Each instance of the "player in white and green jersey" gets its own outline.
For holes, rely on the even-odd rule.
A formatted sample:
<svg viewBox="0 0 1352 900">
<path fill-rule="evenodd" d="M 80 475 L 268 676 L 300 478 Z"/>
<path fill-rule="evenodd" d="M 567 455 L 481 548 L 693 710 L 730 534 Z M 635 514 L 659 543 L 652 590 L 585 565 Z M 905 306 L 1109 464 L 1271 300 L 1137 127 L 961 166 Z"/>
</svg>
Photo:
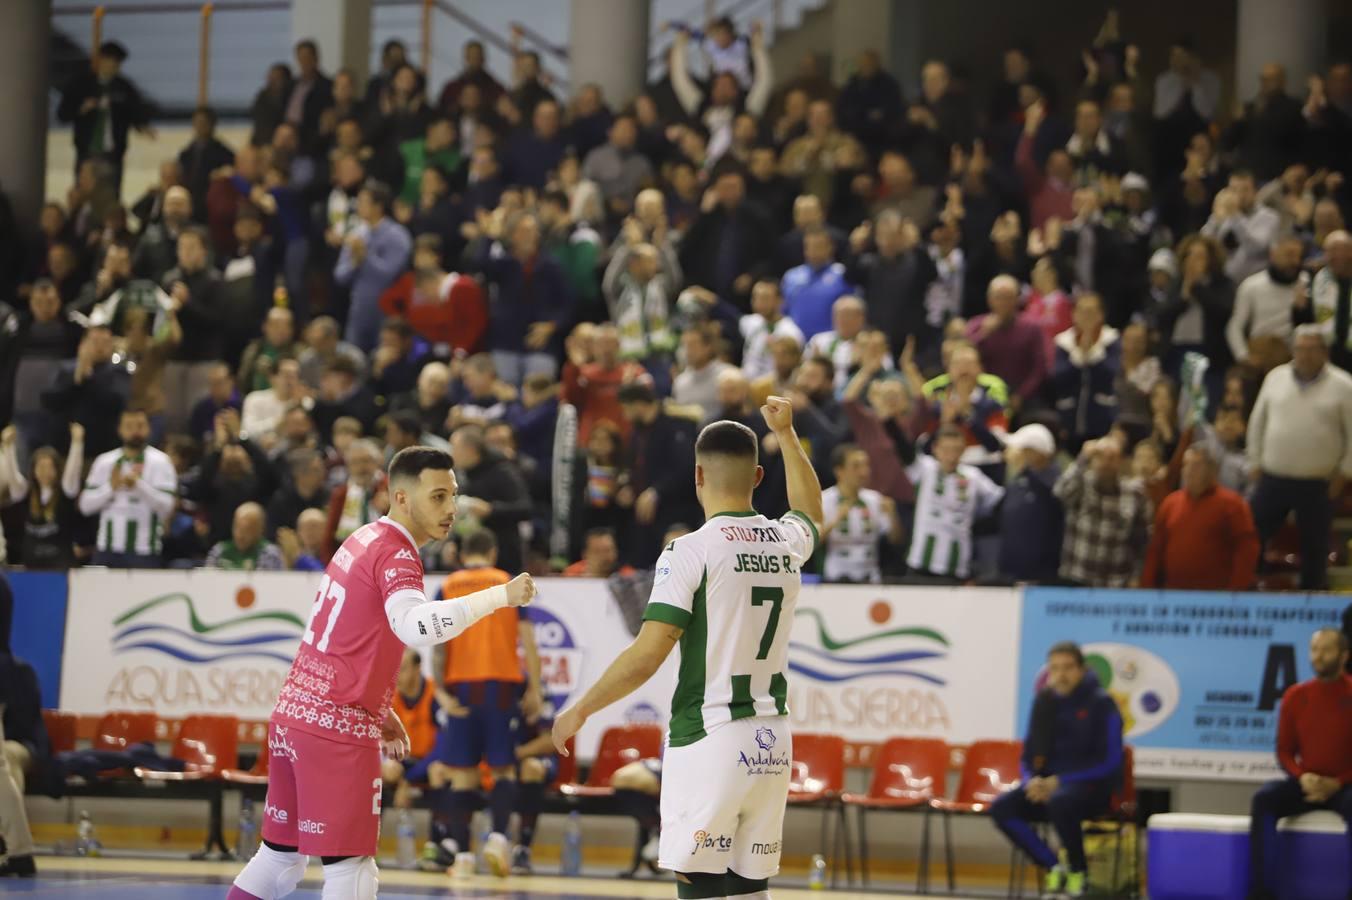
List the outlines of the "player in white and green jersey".
<svg viewBox="0 0 1352 900">
<path fill-rule="evenodd" d="M 942 425 L 936 433 L 933 444 L 933 456 L 917 455 L 912 444 L 897 429 L 891 432 L 908 477 L 916 487 L 916 507 L 907 563 L 913 573 L 953 579 L 967 579 L 970 570 L 973 526 L 978 518 L 992 513 L 1005 492 L 976 467 L 959 462 L 967 441 L 961 430 L 952 425 Z"/>
<path fill-rule="evenodd" d="M 787 720 L 787 663 L 789 634 L 804 565 L 816 550 L 822 514 L 821 487 L 792 425 L 792 406 L 786 398 L 770 397 L 761 412 L 782 447 L 791 512 L 775 521 L 753 511 L 751 497 L 764 472 L 757 463 L 757 439 L 749 427 L 729 421 L 714 422 L 702 431 L 696 443 L 695 487 L 707 519 L 703 527 L 670 543 L 659 558 L 651 597 L 639 635 L 576 704 L 557 716 L 553 734 L 560 752 L 589 716 L 624 697 L 653 676 L 677 643 L 682 651 L 663 766 L 659 865 L 677 873 L 680 898 L 768 897 L 768 879 L 778 871 L 792 750 Z"/>
<path fill-rule="evenodd" d="M 161 535 L 175 507 L 178 478 L 172 462 L 165 453 L 148 445 L 151 429 L 147 414 L 143 410 L 129 409 L 122 412 L 119 422 L 119 434 L 123 447 L 98 455 L 93 462 L 78 502 L 81 514 L 99 517 L 94 564 L 120 568 L 156 568 L 160 566 Z"/>
</svg>

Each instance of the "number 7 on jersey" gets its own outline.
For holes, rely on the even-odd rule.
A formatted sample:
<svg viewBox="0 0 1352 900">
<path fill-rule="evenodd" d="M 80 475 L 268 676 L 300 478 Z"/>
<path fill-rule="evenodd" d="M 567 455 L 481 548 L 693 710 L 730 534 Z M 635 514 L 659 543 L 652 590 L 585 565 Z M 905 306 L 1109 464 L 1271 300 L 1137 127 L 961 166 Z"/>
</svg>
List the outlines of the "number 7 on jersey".
<svg viewBox="0 0 1352 900">
<path fill-rule="evenodd" d="M 751 590 L 751 603 L 753 607 L 759 607 L 769 603 L 771 607 L 764 631 L 761 637 L 756 660 L 766 660 L 774 641 L 781 613 L 784 590 L 779 587 L 757 587 L 753 586 Z"/>
</svg>

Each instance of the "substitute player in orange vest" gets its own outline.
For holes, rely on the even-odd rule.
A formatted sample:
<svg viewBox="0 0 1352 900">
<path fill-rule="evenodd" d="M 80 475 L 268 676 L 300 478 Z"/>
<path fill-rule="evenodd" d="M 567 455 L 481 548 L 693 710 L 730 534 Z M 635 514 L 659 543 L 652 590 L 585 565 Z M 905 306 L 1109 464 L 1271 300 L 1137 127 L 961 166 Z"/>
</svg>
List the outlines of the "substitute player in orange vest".
<svg viewBox="0 0 1352 900">
<path fill-rule="evenodd" d="M 445 690 L 455 702 L 432 755 L 445 766 L 449 790 L 446 800 L 449 840 L 441 843 L 450 854 L 469 850 L 469 824 L 473 811 L 479 807 L 480 761 L 488 763 L 494 781 L 488 799 L 493 831 L 481 851 L 492 872 L 502 877 L 509 873 L 511 848 L 505 833 L 517 800 L 516 758 L 513 721 L 520 717 L 535 719 L 542 705 L 540 665 L 532 624 L 513 610 L 501 610 L 478 621 L 460 637 L 452 650 L 434 655 L 434 671 L 444 672 Z M 497 543 L 492 531 L 480 530 L 465 536 L 460 547 L 463 569 L 448 576 L 441 589 L 441 599 L 452 599 L 508 582 L 511 576 L 496 567 Z"/>
<path fill-rule="evenodd" d="M 422 657 L 415 649 L 406 648 L 397 675 L 395 694 L 392 699 L 392 710 L 404 726 L 410 741 L 409 756 L 402 760 L 385 759 L 382 763 L 382 778 L 386 785 L 395 787 L 394 806 L 407 809 L 411 804 L 408 783 L 425 781 L 425 760 L 433 749 L 439 727 L 436 720 L 436 686 L 423 676 L 421 671 Z M 409 777 L 408 773 L 416 770 L 423 771 L 422 777 Z"/>
</svg>

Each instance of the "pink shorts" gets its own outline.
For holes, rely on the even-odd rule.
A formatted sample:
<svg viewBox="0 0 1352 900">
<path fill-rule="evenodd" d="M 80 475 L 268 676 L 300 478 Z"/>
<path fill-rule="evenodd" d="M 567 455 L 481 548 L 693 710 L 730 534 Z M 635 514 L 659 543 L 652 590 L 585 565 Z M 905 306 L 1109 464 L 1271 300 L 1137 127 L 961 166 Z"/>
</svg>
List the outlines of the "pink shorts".
<svg viewBox="0 0 1352 900">
<path fill-rule="evenodd" d="M 377 746 L 338 742 L 271 721 L 269 727 L 267 752 L 271 753 L 267 796 L 263 814 L 262 838 L 274 844 L 297 847 L 301 854 L 313 856 L 376 856 L 379 839 L 382 783 L 380 769 L 380 752 Z"/>
</svg>

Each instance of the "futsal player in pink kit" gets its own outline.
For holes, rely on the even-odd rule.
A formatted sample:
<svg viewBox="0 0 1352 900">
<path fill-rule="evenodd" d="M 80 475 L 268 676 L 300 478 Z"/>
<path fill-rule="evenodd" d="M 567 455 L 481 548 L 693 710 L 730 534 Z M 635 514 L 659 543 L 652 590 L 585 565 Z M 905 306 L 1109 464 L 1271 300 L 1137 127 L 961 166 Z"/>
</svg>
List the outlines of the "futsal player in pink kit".
<svg viewBox="0 0 1352 900">
<path fill-rule="evenodd" d="M 269 721 L 270 775 L 260 849 L 235 880 L 226 900 L 276 900 L 293 892 L 312 855 L 323 859 L 323 900 L 374 900 L 378 887 L 376 863 L 381 804 L 381 755 L 399 760 L 408 752 L 408 736 L 391 707 L 397 671 L 405 646 L 424 648 L 451 640 L 479 619 L 502 607 L 527 605 L 536 592 L 529 574 L 458 599 L 430 602 L 425 595 L 419 546 L 445 537 L 454 522 L 457 485 L 449 453 L 415 445 L 396 454 L 389 466 L 390 514 L 359 529 L 344 541 L 325 570 L 298 652 Z"/>
</svg>

